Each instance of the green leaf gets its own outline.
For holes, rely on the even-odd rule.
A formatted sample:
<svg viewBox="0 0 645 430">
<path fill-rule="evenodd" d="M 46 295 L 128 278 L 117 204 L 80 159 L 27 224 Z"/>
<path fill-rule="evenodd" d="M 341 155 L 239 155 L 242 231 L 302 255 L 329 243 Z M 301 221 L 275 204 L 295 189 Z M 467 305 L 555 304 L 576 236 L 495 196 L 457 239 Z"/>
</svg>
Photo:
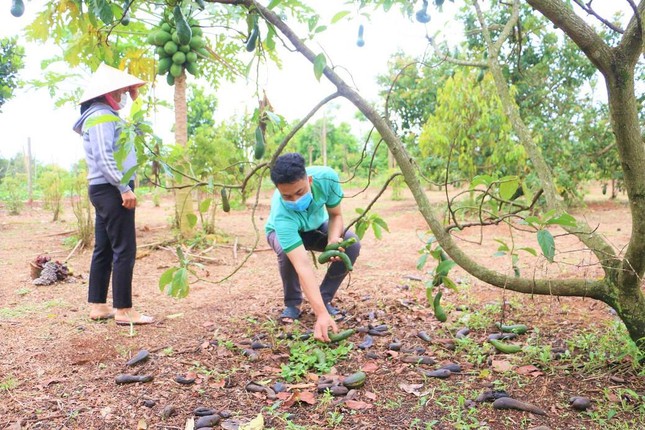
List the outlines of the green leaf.
<svg viewBox="0 0 645 430">
<path fill-rule="evenodd" d="M 368 224 L 365 222 L 358 222 L 356 226 L 356 233 L 360 240 L 361 239 L 362 239 L 368 227 Z"/>
<path fill-rule="evenodd" d="M 453 260 L 445 260 L 440 262 L 435 270 L 435 274 L 437 275 L 444 276 L 448 274 L 449 272 L 456 264 Z"/>
<path fill-rule="evenodd" d="M 508 246 L 503 240 L 499 239 L 493 239 L 497 242 L 501 244 L 500 245 L 497 249 L 498 251 L 502 251 L 507 252 L 510 250 Z"/>
<path fill-rule="evenodd" d="M 314 60 L 314 74 L 317 80 L 320 81 L 320 77 L 321 79 L 323 73 L 326 66 L 326 59 L 325 55 L 321 53 L 316 56 Z"/>
<path fill-rule="evenodd" d="M 187 214 L 186 213 L 186 217 L 190 228 L 194 228 L 197 223 L 197 217 L 195 214 L 191 213 Z"/>
<path fill-rule="evenodd" d="M 522 248 L 518 248 L 518 250 L 521 250 L 526 252 L 534 256 L 537 256 L 537 252 L 534 248 L 530 247 L 520 247 Z"/>
<path fill-rule="evenodd" d="M 388 12 L 391 8 L 394 2 L 393 0 L 384 0 L 383 3 L 383 10 L 386 12 Z"/>
<path fill-rule="evenodd" d="M 573 227 L 577 226 L 577 222 L 574 217 L 567 213 L 564 213 L 558 216 L 553 217 L 544 222 L 545 224 L 550 225 L 556 224 L 557 225 Z"/>
<path fill-rule="evenodd" d="M 487 175 L 478 175 L 473 178 L 470 184 L 470 188 L 473 189 L 479 185 L 484 185 L 488 186 L 493 182 L 493 178 L 491 176 Z"/>
<path fill-rule="evenodd" d="M 127 184 L 132 178 L 132 177 L 137 169 L 137 168 L 141 165 L 137 164 L 136 165 L 132 167 L 125 172 L 121 181 L 121 184 Z"/>
<path fill-rule="evenodd" d="M 340 11 L 333 16 L 331 22 L 333 24 L 339 21 L 343 18 L 351 13 L 350 11 Z"/>
<path fill-rule="evenodd" d="M 524 220 L 526 223 L 533 226 L 538 225 L 540 224 L 540 220 L 538 217 L 534 216 L 529 216 L 524 219 Z"/>
<path fill-rule="evenodd" d="M 275 42 L 274 38 L 276 34 L 275 30 L 273 25 L 268 25 L 268 28 L 267 35 L 264 40 L 264 44 L 267 50 L 270 51 L 275 51 Z"/>
<path fill-rule="evenodd" d="M 501 179 L 501 184 L 500 182 L 499 189 L 500 197 L 504 200 L 510 200 L 514 194 L 517 190 L 519 185 L 519 180 L 515 177 L 506 177 Z"/>
<path fill-rule="evenodd" d="M 547 230 L 539 230 L 537 233 L 537 239 L 540 246 L 543 254 L 549 262 L 553 262 L 554 257 L 555 253 L 555 246 L 554 239 L 551 233 Z"/>
<path fill-rule="evenodd" d="M 282 118 L 278 115 L 268 110 L 264 112 L 267 116 L 271 122 L 277 126 L 280 126 L 282 123 Z"/>
<path fill-rule="evenodd" d="M 159 280 L 159 287 L 160 291 L 163 291 L 166 285 L 170 284 L 172 280 L 174 274 L 178 269 L 177 267 L 173 267 L 168 269 L 161 275 L 161 276 Z"/>
<path fill-rule="evenodd" d="M 327 28 L 327 26 L 323 25 L 315 28 L 314 33 L 319 33 L 324 32 Z"/>
<path fill-rule="evenodd" d="M 99 17 L 103 23 L 107 24 L 111 24 L 114 19 L 113 11 L 110 3 L 105 0 L 93 0 L 94 5 L 93 10 L 94 14 Z"/>
<path fill-rule="evenodd" d="M 84 122 L 83 129 L 84 132 L 90 128 L 97 125 L 110 122 L 117 122 L 121 120 L 118 116 L 111 114 L 106 114 L 98 116 L 89 118 Z"/>
<path fill-rule="evenodd" d="M 274 8 L 282 2 L 282 0 L 272 0 L 267 7 L 270 10 Z"/>
<path fill-rule="evenodd" d="M 426 287 L 426 298 L 429 303 L 432 303 L 433 299 L 433 291 L 434 287 L 431 285 L 430 285 Z"/>
<path fill-rule="evenodd" d="M 445 287 L 446 287 L 455 291 L 459 290 L 458 289 L 458 287 L 456 284 L 453 280 L 446 276 L 444 276 L 442 280 Z"/>
<path fill-rule="evenodd" d="M 199 203 L 199 212 L 202 213 L 206 213 L 209 209 L 212 202 L 212 198 L 208 198 Z"/>
<path fill-rule="evenodd" d="M 506 256 L 507 255 L 506 252 L 500 251 L 498 251 L 494 253 L 493 256 L 496 257 Z"/>
<path fill-rule="evenodd" d="M 428 258 L 428 254 L 427 253 L 423 253 L 419 258 L 416 265 L 417 270 L 422 270 L 426 263 Z"/>
<path fill-rule="evenodd" d="M 386 231 L 389 232 L 389 229 L 387 224 L 381 217 L 375 216 L 372 220 L 373 223 L 378 225 Z"/>
<path fill-rule="evenodd" d="M 171 296 L 179 298 L 183 298 L 187 296 L 189 290 L 188 277 L 188 272 L 186 268 L 179 268 L 174 274 L 172 281 L 171 292 Z"/>
<path fill-rule="evenodd" d="M 372 223 L 372 229 L 376 238 L 380 240 L 381 238 L 382 240 L 382 230 L 380 226 L 376 223 Z"/>
</svg>

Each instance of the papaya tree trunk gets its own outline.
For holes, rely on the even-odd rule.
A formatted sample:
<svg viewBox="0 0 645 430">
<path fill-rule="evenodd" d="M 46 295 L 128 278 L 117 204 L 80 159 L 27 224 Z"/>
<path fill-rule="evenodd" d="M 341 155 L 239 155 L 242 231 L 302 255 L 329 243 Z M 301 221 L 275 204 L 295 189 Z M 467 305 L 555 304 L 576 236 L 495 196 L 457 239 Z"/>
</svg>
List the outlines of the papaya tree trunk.
<svg viewBox="0 0 645 430">
<path fill-rule="evenodd" d="M 187 181 L 181 177 L 177 177 L 175 185 L 180 188 L 175 188 L 175 214 L 181 237 L 186 239 L 193 236 L 196 217 L 193 208 L 192 188 L 189 186 L 181 187 L 187 185 Z M 184 70 L 181 75 L 175 79 L 174 101 L 175 119 L 175 140 L 176 144 L 185 148 L 188 140 L 187 125 L 187 108 L 186 85 L 186 76 Z"/>
</svg>

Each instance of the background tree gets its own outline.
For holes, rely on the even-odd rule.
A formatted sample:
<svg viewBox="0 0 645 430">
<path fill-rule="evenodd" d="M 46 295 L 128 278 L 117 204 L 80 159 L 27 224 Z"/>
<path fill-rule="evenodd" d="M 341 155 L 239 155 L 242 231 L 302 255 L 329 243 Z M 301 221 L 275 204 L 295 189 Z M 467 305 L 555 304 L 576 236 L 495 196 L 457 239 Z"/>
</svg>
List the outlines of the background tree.
<svg viewBox="0 0 645 430">
<path fill-rule="evenodd" d="M 2 110 L 2 106 L 14 96 L 14 90 L 19 86 L 18 73 L 24 66 L 24 48 L 17 44 L 17 37 L 0 39 L 0 113 Z"/>
</svg>

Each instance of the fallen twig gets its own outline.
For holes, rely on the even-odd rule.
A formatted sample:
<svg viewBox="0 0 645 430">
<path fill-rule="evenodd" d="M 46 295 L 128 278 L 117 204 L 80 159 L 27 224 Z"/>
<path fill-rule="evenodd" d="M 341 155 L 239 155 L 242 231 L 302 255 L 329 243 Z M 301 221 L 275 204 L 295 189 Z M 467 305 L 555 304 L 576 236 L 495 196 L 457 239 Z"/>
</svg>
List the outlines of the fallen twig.
<svg viewBox="0 0 645 430">
<path fill-rule="evenodd" d="M 83 242 L 83 240 L 79 239 L 76 244 L 72 250 L 63 261 L 65 263 L 67 263 L 72 256 L 81 245 Z"/>
</svg>

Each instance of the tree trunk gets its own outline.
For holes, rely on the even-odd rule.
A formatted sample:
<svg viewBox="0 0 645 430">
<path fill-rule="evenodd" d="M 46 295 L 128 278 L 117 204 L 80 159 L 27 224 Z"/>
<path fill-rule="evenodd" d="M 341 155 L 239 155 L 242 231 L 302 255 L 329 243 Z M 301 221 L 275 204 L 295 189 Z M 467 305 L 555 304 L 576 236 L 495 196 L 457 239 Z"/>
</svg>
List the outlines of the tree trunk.
<svg viewBox="0 0 645 430">
<path fill-rule="evenodd" d="M 177 177 L 175 185 L 179 187 L 175 191 L 175 208 L 176 218 L 180 233 L 182 238 L 189 238 L 193 236 L 196 220 L 193 205 L 192 189 L 182 177 Z M 184 71 L 181 75 L 175 79 L 174 103 L 175 113 L 175 141 L 178 146 L 186 147 L 188 138 L 187 127 L 187 110 L 186 87 L 186 76 Z"/>
</svg>

